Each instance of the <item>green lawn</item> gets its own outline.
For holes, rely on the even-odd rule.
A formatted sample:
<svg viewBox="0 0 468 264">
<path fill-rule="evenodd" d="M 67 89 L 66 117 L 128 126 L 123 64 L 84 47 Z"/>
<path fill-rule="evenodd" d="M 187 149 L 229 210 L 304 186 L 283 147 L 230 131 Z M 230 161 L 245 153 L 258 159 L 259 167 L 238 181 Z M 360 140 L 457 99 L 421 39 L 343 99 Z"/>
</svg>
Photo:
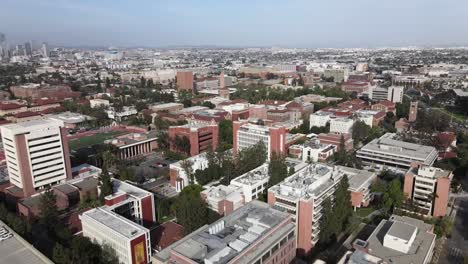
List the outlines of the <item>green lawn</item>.
<svg viewBox="0 0 468 264">
<path fill-rule="evenodd" d="M 368 216 L 371 213 L 375 211 L 375 209 L 371 207 L 366 207 L 368 208 L 357 208 L 356 212 L 358 216 L 363 218 Z"/>
<path fill-rule="evenodd" d="M 444 108 L 433 108 L 445 113 L 450 116 L 462 123 L 465 123 L 467 120 L 468 119 L 464 116 L 458 113 L 455 113 L 451 112 Z"/>
<path fill-rule="evenodd" d="M 116 136 L 120 135 L 125 134 L 125 132 L 119 131 L 110 131 L 112 132 L 102 133 L 98 133 L 93 135 L 80 138 L 71 140 L 69 144 L 70 149 L 78 149 L 95 145 L 103 143 L 105 140 L 110 139 Z"/>
</svg>

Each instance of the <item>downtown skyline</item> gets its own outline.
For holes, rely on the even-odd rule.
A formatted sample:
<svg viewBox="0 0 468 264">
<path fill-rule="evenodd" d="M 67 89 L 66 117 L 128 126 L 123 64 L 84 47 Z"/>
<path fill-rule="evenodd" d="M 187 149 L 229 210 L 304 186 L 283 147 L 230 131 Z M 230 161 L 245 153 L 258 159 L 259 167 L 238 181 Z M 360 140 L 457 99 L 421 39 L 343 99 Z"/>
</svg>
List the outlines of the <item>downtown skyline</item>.
<svg viewBox="0 0 468 264">
<path fill-rule="evenodd" d="M 44 0 L 37 1 L 27 0 L 6 0 L 0 12 L 1 31 L 6 34 L 9 42 L 14 44 L 32 40 L 49 43 L 58 46 L 85 46 L 90 47 L 101 46 L 136 47 L 183 47 L 204 46 L 227 47 L 268 47 L 272 46 L 306 48 L 363 48 L 417 46 L 433 46 L 440 47 L 468 45 L 467 41 L 462 37 L 467 34 L 468 22 L 463 13 L 468 7 L 468 3 L 451 0 L 447 1 L 435 0 L 393 1 L 389 3 L 377 3 L 367 0 L 360 0 L 351 2 L 334 0 L 323 3 L 312 3 L 308 1 L 296 0 L 285 3 L 278 1 L 242 1 L 218 3 L 214 1 L 141 1 L 137 3 L 129 1 L 100 1 L 96 4 L 92 1 Z"/>
</svg>

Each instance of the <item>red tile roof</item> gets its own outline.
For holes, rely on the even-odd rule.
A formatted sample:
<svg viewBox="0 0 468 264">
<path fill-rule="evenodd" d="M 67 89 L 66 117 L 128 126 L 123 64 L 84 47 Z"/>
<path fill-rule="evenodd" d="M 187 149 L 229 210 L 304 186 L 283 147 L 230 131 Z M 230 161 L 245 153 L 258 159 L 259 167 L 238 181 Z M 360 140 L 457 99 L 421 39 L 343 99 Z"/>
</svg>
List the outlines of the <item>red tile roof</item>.
<svg viewBox="0 0 468 264">
<path fill-rule="evenodd" d="M 160 250 L 166 248 L 184 237 L 184 228 L 180 225 L 173 222 L 166 222 L 152 230 L 150 235 L 151 235 L 151 245 L 153 249 Z"/>
<path fill-rule="evenodd" d="M 388 100 L 382 100 L 380 101 L 376 104 L 380 104 L 383 105 L 387 107 L 395 107 L 395 103 L 392 102 Z"/>
<path fill-rule="evenodd" d="M 456 139 L 456 134 L 453 132 L 443 132 L 436 135 L 436 138 L 438 145 L 444 148 L 446 148 L 450 146 Z"/>
<path fill-rule="evenodd" d="M 59 101 L 54 99 L 44 98 L 46 99 L 37 99 L 32 102 L 32 106 L 40 106 L 52 104 L 56 104 L 60 102 Z"/>
<path fill-rule="evenodd" d="M 14 115 L 15 118 L 23 118 L 35 116 L 40 116 L 40 113 L 35 112 L 25 111 L 26 112 L 21 112 Z"/>
<path fill-rule="evenodd" d="M 23 105 L 22 105 L 14 103 L 1 103 L 0 106 L 0 110 L 9 110 L 18 109 L 20 108 L 25 106 Z"/>
</svg>

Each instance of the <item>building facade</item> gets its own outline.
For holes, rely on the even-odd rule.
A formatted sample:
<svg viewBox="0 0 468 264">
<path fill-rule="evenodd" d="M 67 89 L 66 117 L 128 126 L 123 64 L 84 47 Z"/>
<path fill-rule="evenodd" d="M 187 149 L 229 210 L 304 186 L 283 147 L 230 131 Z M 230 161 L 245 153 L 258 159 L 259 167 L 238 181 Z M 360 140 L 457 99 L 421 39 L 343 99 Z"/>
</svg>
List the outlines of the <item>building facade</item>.
<svg viewBox="0 0 468 264">
<path fill-rule="evenodd" d="M 345 134 L 350 134 L 352 133 L 352 129 L 354 124 L 354 120 L 349 118 L 335 118 L 337 119 L 332 119 L 330 122 L 330 133 Z"/>
<path fill-rule="evenodd" d="M 439 168 L 421 165 L 409 169 L 405 176 L 404 185 L 404 191 L 407 196 L 412 202 L 413 206 L 417 207 L 419 212 L 424 215 L 429 215 L 435 217 L 442 217 L 446 215 L 450 191 L 450 185 L 453 175 L 450 171 L 446 171 Z"/>
<path fill-rule="evenodd" d="M 368 188 L 364 182 L 367 182 L 371 177 L 375 177 L 375 174 L 357 170 L 353 172 L 354 169 L 336 166 L 330 166 L 323 164 L 318 163 L 310 165 L 290 176 L 280 183 L 268 189 L 268 203 L 274 207 L 278 207 L 293 215 L 296 226 L 298 255 L 308 255 L 315 244 L 319 241 L 320 227 L 320 220 L 322 217 L 323 201 L 333 196 L 339 184 L 346 174 L 348 178 L 351 186 L 359 186 L 353 191 L 360 192 L 365 192 L 361 195 L 365 197 L 368 190 L 361 189 L 361 186 Z"/>
<path fill-rule="evenodd" d="M 193 72 L 189 71 L 178 71 L 176 77 L 177 75 L 177 87 L 178 91 L 183 91 L 181 90 L 189 91 L 193 91 L 194 87 L 194 76 Z"/>
<path fill-rule="evenodd" d="M 71 170 L 67 134 L 63 122 L 57 120 L 47 119 L 43 119 L 15 124 L 6 125 L 1 127 L 1 132 L 11 184 L 21 189 L 24 196 L 29 196 L 49 186 L 61 183 L 71 178 Z"/>
<path fill-rule="evenodd" d="M 274 126 L 270 127 L 251 124 L 241 121 L 234 121 L 233 124 L 233 150 L 235 155 L 241 150 L 255 145 L 261 141 L 263 141 L 268 152 L 268 158 L 274 153 L 280 155 L 286 155 L 287 151 L 286 144 L 286 129 L 281 126 Z"/>
<path fill-rule="evenodd" d="M 295 228 L 288 213 L 274 209 L 264 202 L 253 201 L 222 218 L 213 224 L 204 226 L 159 252 L 153 259 L 153 263 L 178 263 L 182 264 L 205 263 L 229 264 L 236 263 L 255 264 L 291 263 L 296 255 L 296 237 Z"/>
<path fill-rule="evenodd" d="M 411 167 L 414 162 L 429 166 L 432 166 L 438 156 L 438 152 L 434 147 L 415 144 L 402 141 L 395 139 L 397 134 L 387 133 L 379 138 L 373 140 L 356 152 L 356 156 L 361 159 L 364 163 L 381 167 L 385 167 L 386 166 L 406 170 Z"/>
<path fill-rule="evenodd" d="M 83 236 L 88 237 L 93 240 L 102 245 L 108 245 L 114 250 L 120 262 L 126 264 L 143 264 L 150 263 L 151 253 L 150 233 L 149 230 L 111 211 L 100 208 L 96 208 L 84 213 L 80 218 L 83 229 Z"/>
<path fill-rule="evenodd" d="M 181 149 L 176 143 L 176 138 L 182 138 L 187 137 L 189 144 L 189 150 L 187 154 L 194 156 L 199 154 L 209 149 L 216 150 L 218 143 L 218 138 L 219 130 L 218 126 L 215 121 L 210 123 L 212 124 L 207 124 L 203 122 L 190 121 L 188 124 L 180 126 L 173 126 L 169 127 L 170 149 L 173 151 L 179 152 L 186 151 Z"/>
</svg>

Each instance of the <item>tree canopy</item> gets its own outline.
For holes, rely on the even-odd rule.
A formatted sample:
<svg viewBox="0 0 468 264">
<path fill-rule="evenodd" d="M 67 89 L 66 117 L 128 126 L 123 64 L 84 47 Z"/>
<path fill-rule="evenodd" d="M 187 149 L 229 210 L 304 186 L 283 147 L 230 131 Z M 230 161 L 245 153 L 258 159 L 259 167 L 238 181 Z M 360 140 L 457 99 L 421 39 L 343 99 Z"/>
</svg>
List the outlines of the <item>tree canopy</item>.
<svg viewBox="0 0 468 264">
<path fill-rule="evenodd" d="M 201 199 L 200 192 L 204 189 L 199 185 L 190 185 L 185 187 L 176 199 L 171 208 L 173 213 L 176 217 L 178 223 L 182 225 L 186 234 L 188 234 L 196 230 L 202 226 L 213 222 L 219 218 L 217 214 L 208 208 L 206 203 Z"/>
</svg>

